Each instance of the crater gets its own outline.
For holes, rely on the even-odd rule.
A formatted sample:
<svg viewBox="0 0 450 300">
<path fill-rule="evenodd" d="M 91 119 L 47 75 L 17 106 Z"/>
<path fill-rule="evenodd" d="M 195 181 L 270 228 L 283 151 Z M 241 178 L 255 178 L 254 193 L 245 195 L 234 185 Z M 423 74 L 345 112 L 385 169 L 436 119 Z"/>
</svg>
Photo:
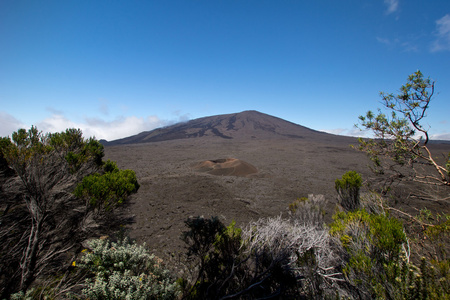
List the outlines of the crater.
<svg viewBox="0 0 450 300">
<path fill-rule="evenodd" d="M 244 177 L 258 173 L 258 169 L 251 164 L 236 158 L 220 158 L 218 159 L 202 161 L 191 166 L 195 171 L 207 173 L 212 175 L 221 176 L 235 176 Z"/>
</svg>

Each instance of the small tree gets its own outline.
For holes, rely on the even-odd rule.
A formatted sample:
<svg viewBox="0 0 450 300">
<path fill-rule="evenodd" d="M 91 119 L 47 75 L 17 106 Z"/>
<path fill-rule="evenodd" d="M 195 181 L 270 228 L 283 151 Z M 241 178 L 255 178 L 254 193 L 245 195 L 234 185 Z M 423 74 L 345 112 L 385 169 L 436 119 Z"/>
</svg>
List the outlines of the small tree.
<svg viewBox="0 0 450 300">
<path fill-rule="evenodd" d="M 8 253 L 10 259 L 9 263 L 13 265 L 15 260 L 19 261 L 20 274 L 18 280 L 14 272 L 5 280 L 10 280 L 6 286 L 10 286 L 18 281 L 20 290 L 25 291 L 33 281 L 36 275 L 42 272 L 48 264 L 53 263 L 75 245 L 82 231 L 83 220 L 95 206 L 90 202 L 86 205 L 72 194 L 76 186 L 85 176 L 98 172 L 110 177 L 109 185 L 104 184 L 103 189 L 109 189 L 111 185 L 115 186 L 114 190 L 106 195 L 108 199 L 102 199 L 103 203 L 110 200 L 111 193 L 117 195 L 114 199 L 121 201 L 132 192 L 136 191 L 138 187 L 134 172 L 130 171 L 123 177 L 118 169 L 113 176 L 102 170 L 103 164 L 103 147 L 95 138 L 84 139 L 80 129 L 68 129 L 62 133 L 44 134 L 33 126 L 29 130 L 21 129 L 13 133 L 11 138 L 2 138 L 0 145 L 1 159 L 7 162 L 7 167 L 13 170 L 16 175 L 4 183 L 2 188 L 5 192 L 3 201 L 14 207 L 14 212 L 7 213 L 7 208 L 1 216 L 2 230 L 0 237 L 2 242 L 11 246 L 13 251 Z M 23 210 L 24 216 L 20 217 Z"/>
<path fill-rule="evenodd" d="M 335 184 L 335 188 L 338 194 L 338 198 L 341 205 L 345 210 L 350 211 L 360 208 L 360 188 L 362 185 L 362 180 L 361 175 L 354 171 L 347 171 L 342 177 L 342 179 L 336 179 Z"/>
<path fill-rule="evenodd" d="M 410 177 L 416 181 L 437 185 L 450 186 L 450 156 L 445 158 L 444 164 L 439 164 L 432 155 L 427 145 L 429 141 L 428 129 L 422 122 L 425 117 L 434 93 L 435 83 L 428 78 L 424 78 L 422 72 L 418 71 L 409 76 L 406 84 L 400 88 L 400 93 L 396 95 L 381 92 L 382 102 L 385 108 L 390 112 L 390 117 L 380 110 L 377 115 L 370 111 L 364 116 L 359 116 L 360 126 L 373 132 L 375 139 L 360 140 L 359 149 L 367 153 L 374 164 L 373 170 L 377 173 L 383 174 L 388 170 L 392 171 L 389 183 L 398 178 Z M 405 166 L 410 167 L 411 174 L 406 173 Z M 431 172 L 426 167 L 430 167 L 435 172 Z M 382 156 L 389 159 L 383 161 Z"/>
</svg>

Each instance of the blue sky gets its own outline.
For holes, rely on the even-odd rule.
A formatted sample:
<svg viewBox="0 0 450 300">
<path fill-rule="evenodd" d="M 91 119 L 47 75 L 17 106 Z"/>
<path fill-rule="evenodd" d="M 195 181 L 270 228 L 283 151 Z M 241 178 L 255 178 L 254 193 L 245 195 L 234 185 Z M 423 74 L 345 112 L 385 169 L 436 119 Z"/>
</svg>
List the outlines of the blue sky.
<svg viewBox="0 0 450 300">
<path fill-rule="evenodd" d="M 19 128 L 34 125 L 44 131 L 60 131 L 70 127 L 81 128 L 86 135 L 111 140 L 185 120 L 206 116 L 256 110 L 314 129 L 345 135 L 359 134 L 353 126 L 359 115 L 381 106 L 379 92 L 397 92 L 409 74 L 419 70 L 436 81 L 436 96 L 432 101 L 426 121 L 434 138 L 450 139 L 450 0 L 421 1 L 413 0 L 347 0 L 335 1 L 266 0 L 100 1 L 23 1 L 1 0 L 0 5 L 0 136 L 9 135 Z"/>
</svg>

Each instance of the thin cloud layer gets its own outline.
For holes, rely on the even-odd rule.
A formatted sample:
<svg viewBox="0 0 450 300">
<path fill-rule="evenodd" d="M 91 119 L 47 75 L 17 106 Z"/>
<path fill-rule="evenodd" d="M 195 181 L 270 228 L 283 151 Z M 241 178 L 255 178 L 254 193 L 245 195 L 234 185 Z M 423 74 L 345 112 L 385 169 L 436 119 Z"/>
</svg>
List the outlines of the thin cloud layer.
<svg viewBox="0 0 450 300">
<path fill-rule="evenodd" d="M 445 16 L 440 19 L 439 18 L 436 22 L 436 39 L 432 45 L 431 50 L 432 52 L 445 51 L 449 51 L 450 49 L 450 15 L 446 14 Z"/>
<path fill-rule="evenodd" d="M 386 14 L 390 14 L 396 12 L 398 10 L 399 2 L 398 0 L 384 0 L 385 5 L 387 5 L 387 9 Z"/>
<path fill-rule="evenodd" d="M 7 136 L 11 136 L 12 132 L 16 131 L 21 128 L 25 128 L 26 126 L 24 123 L 17 119 L 13 116 L 5 112 L 0 111 L 0 136 L 2 137 Z"/>
<path fill-rule="evenodd" d="M 365 130 L 361 130 L 357 128 L 347 129 L 341 128 L 338 128 L 334 129 L 326 129 L 320 130 L 320 131 L 332 134 L 345 136 L 360 137 L 369 137 L 369 131 Z"/>
<path fill-rule="evenodd" d="M 431 135 L 430 139 L 431 138 L 433 140 L 446 140 L 450 141 L 450 133 L 441 133 L 439 134 L 435 134 Z"/>
<path fill-rule="evenodd" d="M 357 128 L 347 129 L 341 128 L 338 128 L 334 129 L 324 129 L 320 130 L 320 131 L 332 134 L 344 136 L 360 137 L 367 138 L 372 138 L 374 137 L 371 131 L 367 130 L 360 130 Z M 429 136 L 431 140 L 446 140 L 450 141 L 450 132 L 445 133 L 445 132 L 441 133 L 431 134 Z M 418 139 L 421 137 L 419 136 L 414 137 Z"/>
<path fill-rule="evenodd" d="M 378 37 L 376 37 L 376 38 L 378 42 L 387 46 L 390 48 L 400 48 L 405 52 L 418 52 L 419 50 L 418 46 L 416 44 L 417 41 L 412 39 L 408 41 L 409 40 L 402 40 L 398 38 L 393 39 Z"/>
</svg>

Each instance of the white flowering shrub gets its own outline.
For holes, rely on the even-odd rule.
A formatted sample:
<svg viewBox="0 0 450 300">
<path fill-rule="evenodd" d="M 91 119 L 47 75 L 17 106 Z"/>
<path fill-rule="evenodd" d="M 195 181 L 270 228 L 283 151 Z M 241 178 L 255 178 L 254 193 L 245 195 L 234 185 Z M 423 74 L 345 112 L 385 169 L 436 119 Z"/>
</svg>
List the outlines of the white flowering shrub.
<svg viewBox="0 0 450 300">
<path fill-rule="evenodd" d="M 89 271 L 95 276 L 86 280 L 86 287 L 82 292 L 85 297 L 91 299 L 175 299 L 178 293 L 178 286 L 168 271 L 161 266 L 162 260 L 147 252 L 144 244 L 143 246 L 131 243 L 126 239 L 117 243 L 106 240 L 97 239 L 89 242 L 89 247 L 92 251 L 83 250 L 84 254 L 80 263 L 76 266 Z"/>
</svg>

